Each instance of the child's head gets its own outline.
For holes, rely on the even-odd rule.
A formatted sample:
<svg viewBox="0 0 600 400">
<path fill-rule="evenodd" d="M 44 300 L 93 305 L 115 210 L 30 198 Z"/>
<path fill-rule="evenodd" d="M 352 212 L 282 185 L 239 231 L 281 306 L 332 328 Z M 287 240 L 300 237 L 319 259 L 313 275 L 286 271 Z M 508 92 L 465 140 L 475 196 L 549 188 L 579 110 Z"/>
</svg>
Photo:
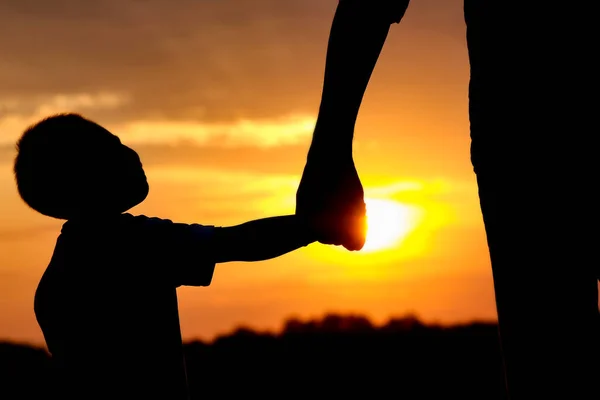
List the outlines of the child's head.
<svg viewBox="0 0 600 400">
<path fill-rule="evenodd" d="M 142 202 L 146 198 L 149 188 L 140 160 L 136 152 L 121 143 L 119 138 L 97 124 L 76 114 L 60 114 L 45 119 L 28 128 L 17 142 L 17 154 L 14 164 L 14 172 L 19 193 L 23 200 L 33 209 L 47 216 L 64 219 L 99 216 L 122 213 Z"/>
</svg>

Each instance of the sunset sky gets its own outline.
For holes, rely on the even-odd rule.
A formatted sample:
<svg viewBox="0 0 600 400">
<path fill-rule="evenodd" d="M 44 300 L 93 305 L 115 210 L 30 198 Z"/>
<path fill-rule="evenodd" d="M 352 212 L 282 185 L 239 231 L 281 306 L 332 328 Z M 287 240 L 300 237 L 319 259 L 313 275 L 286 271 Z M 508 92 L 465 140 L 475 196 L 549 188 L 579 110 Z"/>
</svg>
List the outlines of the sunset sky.
<svg viewBox="0 0 600 400">
<path fill-rule="evenodd" d="M 15 141 L 26 126 L 52 113 L 76 111 L 103 125 L 140 153 L 152 189 L 146 202 L 130 211 L 174 220 L 224 226 L 262 217 L 293 213 L 296 190 L 303 167 L 320 99 L 328 34 L 338 0 L 37 0 L 4 0 L 0 6 L 0 339 L 43 343 L 33 312 L 33 294 L 52 252 L 62 221 L 46 218 L 27 208 L 18 197 L 11 170 Z M 356 253 L 316 244 L 269 262 L 218 264 L 211 287 L 179 289 L 183 339 L 198 337 L 208 339 L 242 324 L 261 329 L 278 329 L 287 316 L 316 317 L 328 312 L 362 313 L 379 323 L 392 316 L 414 313 L 426 321 L 449 322 L 496 318 L 490 263 L 469 152 L 468 88 L 469 70 L 461 0 L 413 0 L 401 24 L 393 26 L 367 91 L 357 123 L 354 146 L 355 161 L 369 200 L 371 251 Z M 388 233 L 396 240 L 383 247 Z"/>
</svg>

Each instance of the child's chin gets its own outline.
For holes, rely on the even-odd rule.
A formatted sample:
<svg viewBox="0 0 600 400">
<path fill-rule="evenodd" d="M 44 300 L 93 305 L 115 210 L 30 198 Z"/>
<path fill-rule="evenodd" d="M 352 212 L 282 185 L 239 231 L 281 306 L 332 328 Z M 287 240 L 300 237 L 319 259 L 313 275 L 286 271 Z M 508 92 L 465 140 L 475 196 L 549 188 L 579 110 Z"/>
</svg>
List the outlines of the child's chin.
<svg viewBox="0 0 600 400">
<path fill-rule="evenodd" d="M 108 214 L 122 213 L 127 211 L 143 202 L 146 198 L 149 192 L 149 186 L 146 180 L 136 180 L 110 188 L 107 190 L 97 192 L 88 203 L 91 209 L 97 210 L 101 213 Z"/>
<path fill-rule="evenodd" d="M 145 181 L 143 181 L 130 192 L 128 198 L 123 202 L 126 208 L 123 212 L 124 212 L 138 205 L 144 201 L 147 197 L 149 192 L 149 184 Z"/>
<path fill-rule="evenodd" d="M 140 191 L 135 193 L 128 193 L 127 197 L 122 196 L 118 199 L 116 199 L 111 202 L 98 205 L 98 209 L 103 209 L 107 213 L 113 214 L 118 213 L 118 214 L 126 212 L 143 202 L 147 196 L 148 192 L 146 191 Z"/>
</svg>

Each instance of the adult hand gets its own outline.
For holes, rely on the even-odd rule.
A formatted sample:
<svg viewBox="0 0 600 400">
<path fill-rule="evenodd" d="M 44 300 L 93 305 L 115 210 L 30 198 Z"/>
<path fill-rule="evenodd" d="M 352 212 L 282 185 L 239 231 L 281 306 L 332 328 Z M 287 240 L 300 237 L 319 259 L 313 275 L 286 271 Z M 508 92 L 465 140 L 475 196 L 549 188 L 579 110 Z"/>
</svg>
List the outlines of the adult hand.
<svg viewBox="0 0 600 400">
<path fill-rule="evenodd" d="M 366 207 L 364 201 L 364 191 L 353 161 L 341 162 L 321 158 L 307 162 L 296 196 L 296 214 L 306 219 L 311 224 L 317 235 L 317 240 L 322 243 L 332 245 L 343 245 L 347 250 L 356 251 L 362 249 L 365 243 L 367 227 L 366 220 Z"/>
</svg>

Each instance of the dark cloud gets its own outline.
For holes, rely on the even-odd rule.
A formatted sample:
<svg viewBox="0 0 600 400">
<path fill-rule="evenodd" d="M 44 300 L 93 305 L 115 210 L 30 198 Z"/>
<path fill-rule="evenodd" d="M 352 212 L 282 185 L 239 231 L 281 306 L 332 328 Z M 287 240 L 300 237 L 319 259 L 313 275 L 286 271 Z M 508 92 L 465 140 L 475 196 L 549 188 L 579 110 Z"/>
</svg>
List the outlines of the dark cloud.
<svg viewBox="0 0 600 400">
<path fill-rule="evenodd" d="M 43 1 L 20 0 L 5 2 L 0 6 L 0 45 L 4 58 L 0 65 L 0 83 L 4 97 L 61 93 L 111 91 L 132 93 L 134 102 L 130 109 L 123 109 L 120 113 L 144 118 L 167 117 L 230 118 L 236 114 L 240 116 L 285 113 L 302 105 L 303 101 L 298 94 L 308 81 L 312 81 L 314 102 L 322 65 L 306 62 L 323 51 L 330 17 L 335 6 L 332 2 L 302 1 L 161 1 L 104 0 L 100 1 Z"/>
<path fill-rule="evenodd" d="M 0 62 L 0 99 L 50 94 L 109 91 L 131 93 L 132 103 L 117 110 L 101 111 L 94 114 L 95 118 L 118 120 L 133 118 L 194 118 L 206 120 L 267 117 L 298 111 L 314 112 L 318 103 L 328 34 L 337 0 L 132 0 L 5 0 L 0 3 L 0 48 L 3 56 Z M 413 48 L 415 54 L 431 51 L 430 44 L 436 41 L 428 32 L 437 31 L 462 41 L 462 6 L 459 0 L 422 0 L 413 3 L 402 26 L 403 35 L 413 31 L 422 39 L 418 46 L 408 40 L 397 41 L 400 46 Z"/>
</svg>

